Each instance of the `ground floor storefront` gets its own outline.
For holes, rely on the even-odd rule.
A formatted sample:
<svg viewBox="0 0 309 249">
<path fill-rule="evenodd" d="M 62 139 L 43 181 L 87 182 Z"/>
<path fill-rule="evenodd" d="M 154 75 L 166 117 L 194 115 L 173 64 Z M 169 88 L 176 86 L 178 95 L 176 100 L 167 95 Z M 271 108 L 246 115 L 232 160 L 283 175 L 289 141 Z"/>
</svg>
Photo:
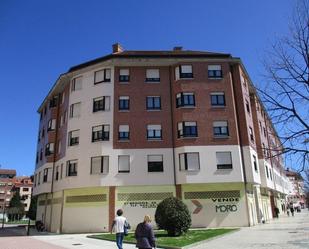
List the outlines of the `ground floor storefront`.
<svg viewBox="0 0 309 249">
<path fill-rule="evenodd" d="M 140 222 L 146 214 L 154 217 L 157 205 L 165 198 L 175 196 L 181 199 L 187 205 L 192 217 L 192 227 L 238 227 L 251 226 L 261 222 L 263 216 L 265 220 L 272 219 L 273 202 L 279 203 L 278 194 L 275 199 L 269 191 L 265 191 L 258 186 L 241 183 L 218 183 L 214 184 L 194 184 L 155 186 L 117 186 L 85 188 L 69 189 L 53 193 L 38 195 L 37 219 L 42 221 L 50 232 L 63 233 L 102 232 L 109 231 L 117 209 L 123 209 L 124 213 L 133 228 Z"/>
</svg>

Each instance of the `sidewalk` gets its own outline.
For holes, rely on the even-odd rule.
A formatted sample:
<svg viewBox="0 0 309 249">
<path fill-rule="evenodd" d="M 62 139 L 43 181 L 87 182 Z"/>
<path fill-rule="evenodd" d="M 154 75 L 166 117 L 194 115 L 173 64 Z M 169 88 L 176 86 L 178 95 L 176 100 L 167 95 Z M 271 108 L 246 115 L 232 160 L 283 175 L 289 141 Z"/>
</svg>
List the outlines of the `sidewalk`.
<svg viewBox="0 0 309 249">
<path fill-rule="evenodd" d="M 277 219 L 271 221 L 267 224 L 263 224 L 252 227 L 243 228 L 238 232 L 229 234 L 220 238 L 214 239 L 192 248 L 193 249 L 245 249 L 249 248 L 260 249 L 309 249 L 309 213 L 307 209 L 303 209 L 301 213 L 295 213 L 294 217 L 282 215 Z"/>
<path fill-rule="evenodd" d="M 309 212 L 306 210 L 302 210 L 302 213 L 295 213 L 295 217 L 288 217 L 284 214 L 278 219 L 271 221 L 267 224 L 263 224 L 252 227 L 245 228 L 241 228 L 240 231 L 225 235 L 221 237 L 212 239 L 192 248 L 193 249 L 258 249 L 309 249 Z M 64 235 L 43 235 L 27 237 L 23 236 L 17 237 L 0 237 L 0 249 L 71 249 L 75 248 L 82 249 L 117 249 L 115 242 L 111 242 L 107 241 L 87 238 L 87 234 L 68 234 Z M 135 245 L 128 244 L 124 244 L 124 249 L 136 249 Z"/>
</svg>

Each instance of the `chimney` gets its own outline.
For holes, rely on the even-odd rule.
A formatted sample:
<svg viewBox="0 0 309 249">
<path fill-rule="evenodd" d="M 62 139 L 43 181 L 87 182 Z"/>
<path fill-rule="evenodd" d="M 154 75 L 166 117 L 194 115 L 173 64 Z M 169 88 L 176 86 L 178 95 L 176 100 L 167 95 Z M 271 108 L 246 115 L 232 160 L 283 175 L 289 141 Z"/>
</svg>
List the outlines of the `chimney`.
<svg viewBox="0 0 309 249">
<path fill-rule="evenodd" d="M 173 51 L 182 51 L 182 46 L 177 46 L 173 48 Z"/>
<path fill-rule="evenodd" d="M 116 43 L 112 45 L 112 46 L 113 53 L 119 53 L 124 51 L 121 45 L 119 44 L 121 43 Z"/>
</svg>

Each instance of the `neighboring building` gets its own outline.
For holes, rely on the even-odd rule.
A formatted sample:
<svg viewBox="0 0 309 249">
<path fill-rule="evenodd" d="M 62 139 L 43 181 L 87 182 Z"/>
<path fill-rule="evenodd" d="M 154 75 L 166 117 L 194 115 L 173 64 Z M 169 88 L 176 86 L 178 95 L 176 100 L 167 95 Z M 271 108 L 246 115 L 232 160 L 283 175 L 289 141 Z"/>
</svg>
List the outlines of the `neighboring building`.
<svg viewBox="0 0 309 249">
<path fill-rule="evenodd" d="M 29 209 L 31 201 L 31 197 L 32 193 L 33 183 L 30 177 L 26 177 L 25 176 L 21 177 L 17 177 L 15 178 L 14 191 L 18 191 L 20 195 L 22 203 L 23 203 L 25 207 L 25 209 L 26 213 Z"/>
<path fill-rule="evenodd" d="M 3 213 L 4 209 L 8 207 L 11 199 L 13 195 L 12 193 L 12 189 L 14 185 L 14 177 L 16 176 L 16 172 L 15 170 L 7 169 L 0 169 L 0 212 Z"/>
<path fill-rule="evenodd" d="M 304 180 L 302 176 L 298 173 L 287 169 L 285 172 L 286 176 L 288 177 L 290 181 L 292 186 L 291 189 L 288 194 L 287 199 L 288 203 L 293 203 L 295 207 L 296 206 L 299 206 L 304 209 L 306 201 L 306 197 L 304 185 Z"/>
<path fill-rule="evenodd" d="M 42 220 L 49 230 L 55 232 L 89 232 L 108 231 L 117 209 L 122 208 L 133 227 L 141 220 L 144 214 L 154 215 L 156 205 L 166 197 L 177 196 L 186 203 L 192 215 L 192 227 L 216 227 L 249 226 L 259 223 L 262 219 L 272 219 L 275 206 L 284 207 L 288 184 L 281 155 L 275 156 L 273 148 L 280 153 L 280 142 L 270 120 L 240 59 L 227 54 L 195 51 L 184 51 L 178 46 L 172 51 L 123 51 L 119 44 L 114 44 L 112 54 L 75 66 L 60 76 L 39 108 L 40 118 L 33 194 L 38 196 L 37 219 Z"/>
</svg>

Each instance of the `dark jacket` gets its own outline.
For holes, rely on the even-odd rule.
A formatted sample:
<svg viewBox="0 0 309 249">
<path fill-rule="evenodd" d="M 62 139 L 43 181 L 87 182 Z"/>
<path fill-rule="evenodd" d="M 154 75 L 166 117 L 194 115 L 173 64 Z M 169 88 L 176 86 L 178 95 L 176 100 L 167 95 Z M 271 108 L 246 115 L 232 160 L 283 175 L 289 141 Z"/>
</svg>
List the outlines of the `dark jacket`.
<svg viewBox="0 0 309 249">
<path fill-rule="evenodd" d="M 142 222 L 144 223 L 139 223 L 135 231 L 135 237 L 137 241 L 136 246 L 136 247 L 141 248 L 150 248 L 155 247 L 155 238 L 154 233 L 152 227 L 149 223 L 146 223 Z"/>
</svg>

